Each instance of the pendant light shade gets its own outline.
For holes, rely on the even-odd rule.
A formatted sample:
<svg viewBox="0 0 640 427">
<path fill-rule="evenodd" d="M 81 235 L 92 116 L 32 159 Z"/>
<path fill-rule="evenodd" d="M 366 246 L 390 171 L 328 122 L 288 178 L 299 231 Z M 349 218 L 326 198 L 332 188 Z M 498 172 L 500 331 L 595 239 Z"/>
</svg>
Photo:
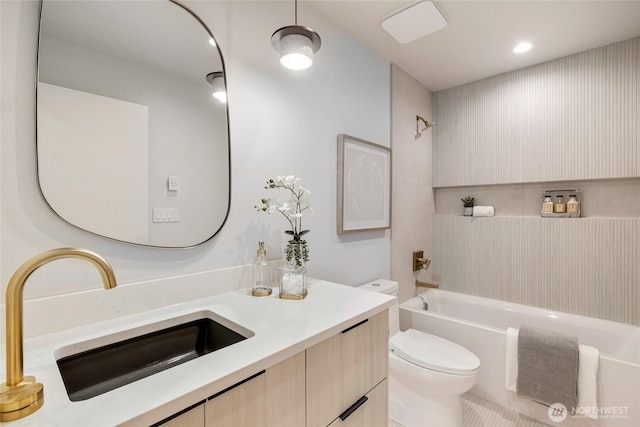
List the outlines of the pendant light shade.
<svg viewBox="0 0 640 427">
<path fill-rule="evenodd" d="M 313 55 L 319 48 L 321 43 L 319 35 L 309 28 L 301 26 L 287 26 L 278 30 L 272 35 L 271 42 L 275 49 L 280 52 L 280 63 L 286 68 L 294 70 L 300 70 L 305 69 L 311 66 L 313 62 Z"/>
<path fill-rule="evenodd" d="M 212 87 L 212 96 L 214 97 L 223 103 L 227 103 L 227 98 L 226 89 L 223 72 L 219 71 L 220 72 L 214 72 L 207 75 L 206 79 Z"/>
<path fill-rule="evenodd" d="M 297 0 L 295 1 L 295 25 L 283 27 L 275 31 L 271 38 L 271 44 L 280 54 L 280 63 L 286 68 L 294 70 L 302 70 L 308 68 L 312 65 L 314 53 L 318 51 L 321 45 L 321 40 L 319 35 L 314 31 L 307 27 L 297 25 Z"/>
</svg>

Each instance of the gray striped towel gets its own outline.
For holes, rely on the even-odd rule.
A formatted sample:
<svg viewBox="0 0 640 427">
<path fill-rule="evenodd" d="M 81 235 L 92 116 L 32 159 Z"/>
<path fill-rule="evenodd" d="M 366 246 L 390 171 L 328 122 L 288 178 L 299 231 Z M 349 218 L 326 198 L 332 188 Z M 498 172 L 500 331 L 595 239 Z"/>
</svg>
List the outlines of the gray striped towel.
<svg viewBox="0 0 640 427">
<path fill-rule="evenodd" d="M 578 341 L 577 337 L 524 325 L 520 328 L 518 340 L 518 371 L 516 389 L 518 396 L 536 401 L 550 407 L 553 403 L 562 403 L 570 413 L 577 405 L 578 353 Z"/>
</svg>

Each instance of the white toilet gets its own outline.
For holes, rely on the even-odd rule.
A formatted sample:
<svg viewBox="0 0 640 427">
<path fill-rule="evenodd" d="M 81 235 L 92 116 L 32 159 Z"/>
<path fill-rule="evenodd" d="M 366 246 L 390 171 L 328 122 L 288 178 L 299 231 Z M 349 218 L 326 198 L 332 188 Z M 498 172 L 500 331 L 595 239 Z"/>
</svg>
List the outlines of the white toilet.
<svg viewBox="0 0 640 427">
<path fill-rule="evenodd" d="M 472 388 L 476 381 L 480 366 L 480 361 L 475 354 L 463 347 L 445 339 L 413 329 L 409 329 L 403 332 L 399 331 L 399 310 L 397 304 L 389 309 L 390 346 L 389 361 L 389 412 L 392 419 L 407 427 L 426 427 L 430 426 L 445 427 L 452 426 L 463 427 L 460 396 Z M 398 296 L 398 282 L 381 279 L 358 287 L 362 289 Z"/>
</svg>

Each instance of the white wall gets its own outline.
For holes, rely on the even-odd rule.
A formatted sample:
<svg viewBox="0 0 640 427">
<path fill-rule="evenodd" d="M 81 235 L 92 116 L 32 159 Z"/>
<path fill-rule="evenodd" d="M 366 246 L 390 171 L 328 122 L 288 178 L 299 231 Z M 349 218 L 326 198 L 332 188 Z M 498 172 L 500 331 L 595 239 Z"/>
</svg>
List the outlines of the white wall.
<svg viewBox="0 0 640 427">
<path fill-rule="evenodd" d="M 295 73 L 280 67 L 276 53 L 270 45 L 270 34 L 279 27 L 291 24 L 292 11 L 289 2 L 213 2 L 193 1 L 187 3 L 210 27 L 218 39 L 227 65 L 232 154 L 232 193 L 230 214 L 226 225 L 214 239 L 194 249 L 181 250 L 153 249 L 127 245 L 88 234 L 67 225 L 47 208 L 37 189 L 35 163 L 35 117 L 34 82 L 36 61 L 38 2 L 1 1 L 2 54 L 1 207 L 0 266 L 3 290 L 14 271 L 28 258 L 47 249 L 63 246 L 78 246 L 97 251 L 111 263 L 120 282 L 126 283 L 211 270 L 253 262 L 258 239 L 266 240 L 270 259 L 282 257 L 284 219 L 256 212 L 253 206 L 267 194 L 263 188 L 265 180 L 278 174 L 294 174 L 302 177 L 303 185 L 311 190 L 314 213 L 305 218 L 311 253 L 310 274 L 349 285 L 389 276 L 389 231 L 350 234 L 342 237 L 336 234 L 336 180 L 337 134 L 344 133 L 389 146 L 390 124 L 389 65 L 303 2 L 299 6 L 299 22 L 320 32 L 323 44 L 311 70 Z M 25 289 L 25 298 L 68 293 L 99 287 L 99 279 L 93 268 L 75 260 L 59 260 L 37 271 Z"/>
</svg>

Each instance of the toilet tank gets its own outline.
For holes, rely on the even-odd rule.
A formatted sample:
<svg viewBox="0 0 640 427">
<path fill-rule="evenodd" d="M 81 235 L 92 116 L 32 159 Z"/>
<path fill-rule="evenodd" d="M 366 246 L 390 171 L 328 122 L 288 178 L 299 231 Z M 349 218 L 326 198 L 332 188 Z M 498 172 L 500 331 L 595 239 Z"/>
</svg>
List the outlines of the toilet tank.
<svg viewBox="0 0 640 427">
<path fill-rule="evenodd" d="M 399 289 L 398 282 L 386 279 L 379 279 L 374 281 L 358 286 L 359 289 L 381 293 L 397 297 L 396 298 L 396 303 L 389 308 L 389 336 L 391 337 L 399 332 L 399 308 L 397 300 Z"/>
</svg>

